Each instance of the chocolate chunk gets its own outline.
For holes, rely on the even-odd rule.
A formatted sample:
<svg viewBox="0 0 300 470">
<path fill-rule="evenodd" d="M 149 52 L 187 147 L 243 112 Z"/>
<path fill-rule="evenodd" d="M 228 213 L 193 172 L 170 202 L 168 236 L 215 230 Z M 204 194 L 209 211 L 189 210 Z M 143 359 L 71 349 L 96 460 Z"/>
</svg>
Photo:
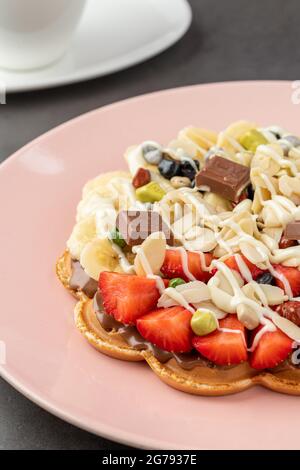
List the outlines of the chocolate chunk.
<svg viewBox="0 0 300 470">
<path fill-rule="evenodd" d="M 215 156 L 207 160 L 205 167 L 196 175 L 196 186 L 200 189 L 209 190 L 233 202 L 238 202 L 241 193 L 250 182 L 250 172 L 249 168 L 245 166 L 219 156 Z"/>
<path fill-rule="evenodd" d="M 76 290 L 80 290 L 86 294 L 89 298 L 93 298 L 97 290 L 98 285 L 97 281 L 89 277 L 81 266 L 79 261 L 72 260 L 72 274 L 69 283 L 70 288 Z"/>
<path fill-rule="evenodd" d="M 295 221 L 288 223 L 285 229 L 284 234 L 285 239 L 292 240 L 300 240 L 300 221 Z"/>
<path fill-rule="evenodd" d="M 148 184 L 151 180 L 151 175 L 149 169 L 139 168 L 136 173 L 132 181 L 132 183 L 135 189 L 137 189 Z"/>
<path fill-rule="evenodd" d="M 174 240 L 172 231 L 163 221 L 161 217 L 157 212 L 151 211 L 142 211 L 134 210 L 126 211 L 124 210 L 119 213 L 117 218 L 116 225 L 123 238 L 129 246 L 139 245 L 152 233 L 160 231 L 164 232 L 168 244 L 173 246 Z"/>
</svg>

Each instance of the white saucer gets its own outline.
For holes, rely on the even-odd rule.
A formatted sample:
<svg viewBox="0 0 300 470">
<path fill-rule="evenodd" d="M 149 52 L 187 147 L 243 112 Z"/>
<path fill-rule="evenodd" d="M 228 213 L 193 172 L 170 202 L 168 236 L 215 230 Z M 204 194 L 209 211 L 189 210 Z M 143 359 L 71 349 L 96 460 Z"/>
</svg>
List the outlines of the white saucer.
<svg viewBox="0 0 300 470">
<path fill-rule="evenodd" d="M 71 47 L 65 56 L 58 62 L 50 67 L 29 72 L 13 72 L 0 70 L 0 81 L 4 82 L 7 92 L 16 92 L 53 87 L 89 79 L 115 72 L 145 60 L 168 48 L 183 36 L 189 27 L 192 19 L 191 9 L 186 0 L 89 0 L 88 4 Z"/>
</svg>

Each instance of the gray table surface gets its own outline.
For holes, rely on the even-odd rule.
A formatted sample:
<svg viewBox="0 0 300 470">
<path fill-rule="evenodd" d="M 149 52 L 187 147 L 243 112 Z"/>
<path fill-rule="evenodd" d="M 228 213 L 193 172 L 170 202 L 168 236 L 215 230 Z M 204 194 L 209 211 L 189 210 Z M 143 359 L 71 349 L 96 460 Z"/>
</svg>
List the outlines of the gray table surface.
<svg viewBox="0 0 300 470">
<path fill-rule="evenodd" d="M 42 91 L 8 96 L 6 105 L 0 106 L 0 161 L 37 136 L 67 120 L 88 111 L 112 102 L 156 90 L 192 84 L 218 81 L 260 79 L 300 79 L 300 50 L 299 45 L 300 33 L 299 26 L 300 0 L 190 0 L 193 9 L 194 17 L 191 28 L 183 39 L 167 51 L 147 62 L 114 75 L 75 85 Z M 5 382 L 0 379 L 0 449 L 126 449 L 126 447 L 95 436 L 74 427 L 47 413 L 26 399 Z"/>
</svg>

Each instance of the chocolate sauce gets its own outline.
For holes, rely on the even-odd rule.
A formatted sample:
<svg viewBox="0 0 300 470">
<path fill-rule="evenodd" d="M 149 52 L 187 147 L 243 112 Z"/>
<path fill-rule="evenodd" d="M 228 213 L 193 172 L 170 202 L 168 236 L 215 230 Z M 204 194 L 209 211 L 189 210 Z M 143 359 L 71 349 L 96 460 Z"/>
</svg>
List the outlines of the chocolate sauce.
<svg viewBox="0 0 300 470">
<path fill-rule="evenodd" d="M 109 332 L 109 331 L 113 330 L 117 331 L 124 326 L 123 324 L 114 319 L 114 317 L 105 313 L 103 305 L 101 293 L 98 289 L 94 296 L 93 301 L 93 309 L 96 314 L 97 318 L 103 329 Z"/>
<path fill-rule="evenodd" d="M 93 309 L 101 326 L 105 331 L 109 332 L 113 330 L 119 333 L 129 346 L 139 351 L 145 350 L 150 351 L 159 362 L 163 364 L 174 358 L 178 365 L 185 370 L 191 370 L 197 366 L 208 367 L 212 369 L 217 369 L 228 370 L 235 367 L 234 365 L 226 366 L 217 366 L 212 362 L 200 356 L 195 350 L 190 353 L 172 353 L 161 349 L 144 339 L 139 333 L 136 327 L 123 324 L 114 319 L 114 317 L 105 313 L 102 300 L 101 292 L 98 289 L 93 298 Z M 273 369 L 267 369 L 271 372 L 278 372 L 290 370 L 300 369 L 300 365 L 292 364 L 291 355 L 288 359 Z"/>
<path fill-rule="evenodd" d="M 98 285 L 97 281 L 91 278 L 86 274 L 79 261 L 72 260 L 71 264 L 72 270 L 72 274 L 69 283 L 71 289 L 77 290 L 79 289 L 83 291 L 89 298 L 93 298 L 97 291 Z"/>
<path fill-rule="evenodd" d="M 100 291 L 98 290 L 94 297 L 93 304 L 93 308 L 101 325 L 106 331 L 116 330 L 129 346 L 139 351 L 146 350 L 151 352 L 160 363 L 165 363 L 174 357 L 179 366 L 186 370 L 190 370 L 197 366 L 207 366 L 209 361 L 207 361 L 199 356 L 196 352 L 187 354 L 183 353 L 173 353 L 160 349 L 150 342 L 149 342 L 142 337 L 134 326 L 127 326 L 117 321 L 110 315 L 106 314 L 103 308 L 102 299 Z"/>
<path fill-rule="evenodd" d="M 292 359 L 292 355 L 294 354 L 290 354 L 290 355 L 286 360 L 275 367 L 276 368 L 270 369 L 266 369 L 270 372 L 284 372 L 290 370 L 300 370 L 300 364 L 295 364 Z"/>
</svg>

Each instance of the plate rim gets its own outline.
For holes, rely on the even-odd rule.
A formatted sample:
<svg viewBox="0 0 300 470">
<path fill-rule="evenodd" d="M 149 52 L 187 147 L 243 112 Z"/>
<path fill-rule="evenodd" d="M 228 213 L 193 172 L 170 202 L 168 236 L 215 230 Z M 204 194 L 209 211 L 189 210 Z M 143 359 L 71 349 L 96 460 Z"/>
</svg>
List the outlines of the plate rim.
<svg viewBox="0 0 300 470">
<path fill-rule="evenodd" d="M 90 426 L 83 423 L 78 419 L 58 406 L 54 405 L 48 400 L 41 395 L 29 389 L 28 386 L 17 379 L 8 371 L 4 365 L 0 365 L 0 376 L 15 389 L 29 400 L 48 412 L 61 419 L 77 427 L 93 434 L 110 440 L 122 444 L 142 449 L 176 449 L 177 447 L 172 443 L 138 435 L 138 434 L 118 429 L 116 434 L 116 428 L 100 423 L 98 430 Z M 260 84 L 262 85 L 291 84 L 293 80 L 238 80 L 234 81 L 226 81 L 197 84 L 166 89 L 139 95 L 112 103 L 89 111 L 56 126 L 30 141 L 4 160 L 0 165 L 0 178 L 1 176 L 1 170 L 10 165 L 25 151 L 36 145 L 42 140 L 59 132 L 63 131 L 64 127 L 75 124 L 79 121 L 86 119 L 91 115 L 123 106 L 133 102 L 147 100 L 162 94 L 179 93 L 201 87 L 201 88 L 225 86 L 248 86 Z M 183 446 L 182 449 L 192 449 L 192 447 Z M 203 448 L 197 447 L 198 451 Z"/>
<path fill-rule="evenodd" d="M 292 84 L 295 80 L 268 80 L 262 79 L 260 80 L 233 80 L 214 82 L 206 82 L 168 88 L 155 91 L 152 91 L 112 102 L 103 106 L 97 107 L 67 120 L 53 127 L 26 143 L 10 155 L 0 162 L 0 170 L 7 165 L 13 160 L 18 157 L 19 153 L 23 152 L 36 144 L 45 137 L 53 135 L 61 130 L 66 126 L 75 124 L 79 120 L 88 118 L 91 115 L 104 111 L 112 109 L 121 105 L 126 105 L 132 102 L 146 99 L 166 93 L 172 93 L 188 91 L 199 87 L 210 87 L 240 85 L 244 86 L 254 84 L 268 85 L 281 84 Z"/>
</svg>

